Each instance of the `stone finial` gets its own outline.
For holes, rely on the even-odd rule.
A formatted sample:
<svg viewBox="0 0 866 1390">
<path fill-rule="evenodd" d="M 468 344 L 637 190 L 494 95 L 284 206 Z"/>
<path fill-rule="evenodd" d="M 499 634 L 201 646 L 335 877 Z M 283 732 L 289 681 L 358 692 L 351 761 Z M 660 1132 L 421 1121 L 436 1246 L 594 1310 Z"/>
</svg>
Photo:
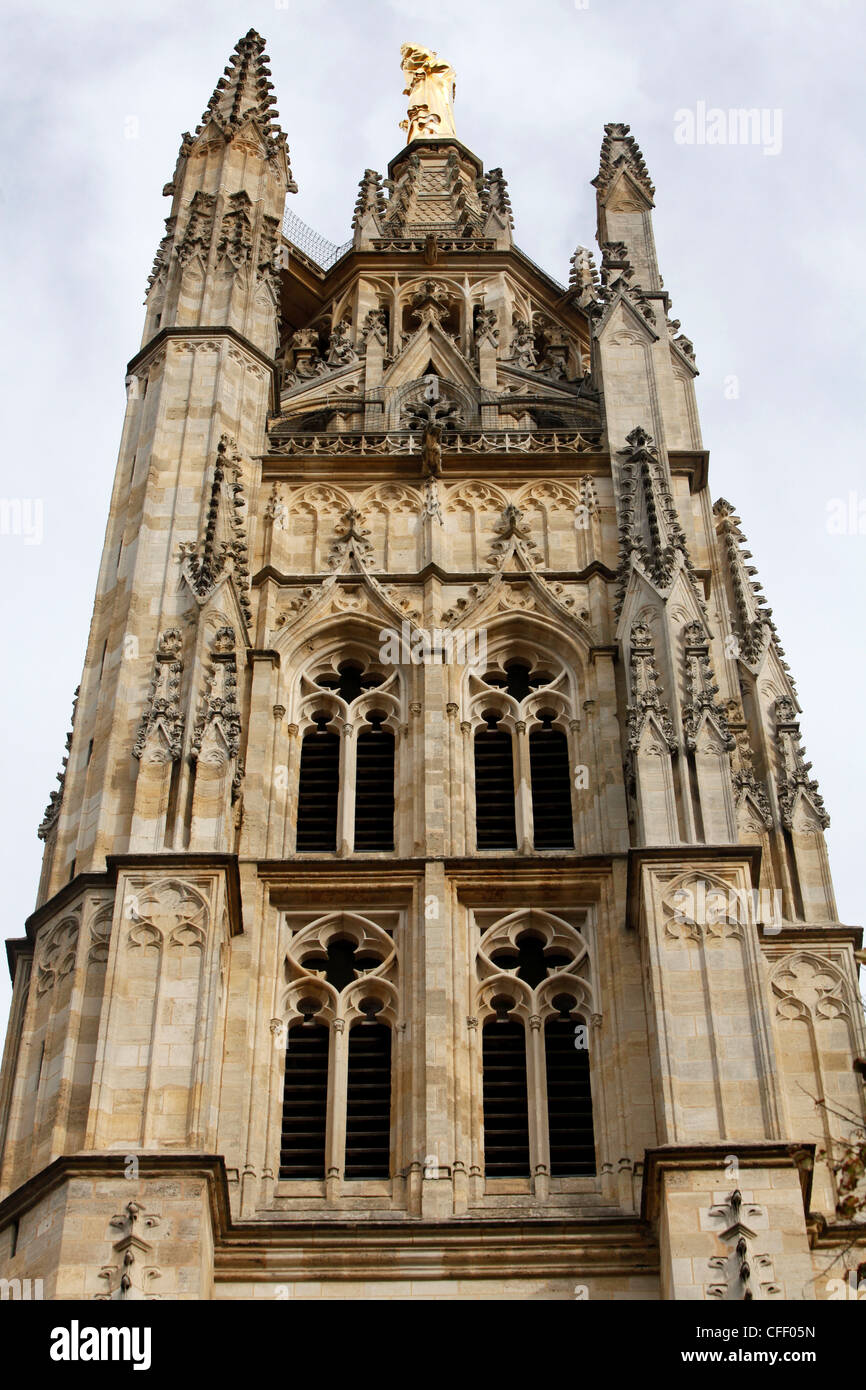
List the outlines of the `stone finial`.
<svg viewBox="0 0 866 1390">
<path fill-rule="evenodd" d="M 618 172 L 624 168 L 652 206 L 655 192 L 642 153 L 627 124 L 609 123 L 604 126 L 604 135 L 601 148 L 599 174 L 591 181 L 597 192 L 599 201 L 604 202 Z"/>
</svg>

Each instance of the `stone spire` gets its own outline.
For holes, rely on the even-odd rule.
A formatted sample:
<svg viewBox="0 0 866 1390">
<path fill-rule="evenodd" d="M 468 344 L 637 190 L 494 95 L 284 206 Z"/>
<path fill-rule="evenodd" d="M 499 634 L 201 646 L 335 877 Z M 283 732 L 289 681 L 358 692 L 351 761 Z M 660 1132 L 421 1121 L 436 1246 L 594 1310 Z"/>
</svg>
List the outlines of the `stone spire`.
<svg viewBox="0 0 866 1390">
<path fill-rule="evenodd" d="M 734 627 L 739 646 L 739 653 L 746 664 L 755 667 L 760 664 L 769 641 L 773 641 L 781 665 L 786 672 L 794 690 L 794 683 L 762 585 L 756 578 L 758 568 L 746 562 L 752 559 L 752 552 L 744 548 L 748 543 L 733 505 L 724 498 L 719 498 L 713 506 L 716 528 L 727 562 L 727 571 L 733 603 Z"/>
<path fill-rule="evenodd" d="M 278 255 L 286 192 L 297 190 L 289 165 L 286 137 L 278 125 L 264 40 L 252 29 L 237 44 L 193 135 L 184 133 L 173 178 L 162 190 L 173 202 L 148 285 L 144 344 L 158 331 L 183 324 L 224 324 L 245 335 L 270 357 L 277 346 L 276 311 L 279 299 L 280 273 Z M 263 281 L 267 287 L 267 303 L 256 293 Z"/>
<path fill-rule="evenodd" d="M 619 606 L 621 607 L 631 573 L 636 563 L 648 580 L 660 590 L 665 590 L 671 585 L 679 563 L 687 570 L 699 602 L 702 602 L 683 531 L 656 444 L 643 428 L 638 426 L 627 437 L 627 449 L 622 451 L 624 458 L 620 499 L 620 525 Z"/>
<path fill-rule="evenodd" d="M 642 153 L 627 124 L 609 123 L 604 126 L 604 135 L 601 148 L 599 173 L 591 183 L 597 189 L 599 200 L 607 200 L 612 187 L 621 173 L 625 174 L 645 200 L 648 207 L 654 206 L 655 189 L 650 179 Z"/>
<path fill-rule="evenodd" d="M 275 109 L 276 100 L 272 93 L 274 89 L 268 64 L 270 60 L 265 51 L 265 41 L 253 28 L 237 43 L 222 76 L 218 81 L 205 110 L 197 134 L 212 120 L 229 135 L 233 135 L 249 117 L 278 144 L 285 145 L 285 136 L 277 123 L 279 114 Z"/>
<path fill-rule="evenodd" d="M 592 183 L 597 192 L 598 240 L 603 251 L 610 247 L 617 261 L 627 265 L 632 288 L 660 295 L 663 285 L 659 272 L 652 231 L 651 212 L 654 206 L 654 189 L 641 152 L 627 125 L 609 122 L 604 128 L 599 171 Z"/>
</svg>

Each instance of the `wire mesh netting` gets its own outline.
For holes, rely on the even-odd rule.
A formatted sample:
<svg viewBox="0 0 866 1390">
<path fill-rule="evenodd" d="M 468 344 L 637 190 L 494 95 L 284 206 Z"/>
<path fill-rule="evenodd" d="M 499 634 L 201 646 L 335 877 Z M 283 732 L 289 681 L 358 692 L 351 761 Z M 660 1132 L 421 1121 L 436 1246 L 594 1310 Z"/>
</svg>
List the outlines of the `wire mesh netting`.
<svg viewBox="0 0 866 1390">
<path fill-rule="evenodd" d="M 316 232 L 292 211 L 285 209 L 282 227 L 283 234 L 288 241 L 323 270 L 327 270 L 337 262 L 352 246 L 352 238 L 340 245 L 331 242 Z"/>
</svg>

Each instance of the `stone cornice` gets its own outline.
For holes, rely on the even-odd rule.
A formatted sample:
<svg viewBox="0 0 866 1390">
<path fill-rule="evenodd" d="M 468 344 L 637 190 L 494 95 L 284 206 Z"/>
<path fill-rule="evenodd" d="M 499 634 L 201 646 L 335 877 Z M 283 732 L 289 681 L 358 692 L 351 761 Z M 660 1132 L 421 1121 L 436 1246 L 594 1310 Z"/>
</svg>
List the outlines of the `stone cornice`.
<svg viewBox="0 0 866 1390">
<path fill-rule="evenodd" d="M 247 352 L 270 373 L 272 386 L 271 410 L 277 408 L 279 400 L 279 383 L 278 370 L 275 361 L 234 328 L 224 325 L 216 326 L 167 327 L 158 331 L 127 364 L 126 371 L 127 376 L 138 370 L 165 342 L 175 339 L 226 337 Z"/>
<path fill-rule="evenodd" d="M 596 1275 L 656 1275 L 659 1265 L 658 1247 L 646 1223 L 635 1216 L 577 1216 L 573 1218 L 509 1217 L 431 1221 L 404 1216 L 358 1221 L 350 1215 L 320 1219 L 316 1215 L 235 1222 L 230 1211 L 226 1166 L 221 1154 L 136 1154 L 139 1178 L 163 1183 L 186 1178 L 205 1182 L 214 1237 L 214 1261 L 217 1280 L 298 1281 L 375 1279 L 381 1281 L 386 1273 L 397 1279 L 575 1277 L 575 1269 L 590 1269 Z M 17 1220 L 69 1180 L 123 1178 L 123 1156 L 115 1152 L 62 1156 L 0 1202 L 0 1229 Z"/>
<path fill-rule="evenodd" d="M 167 873 L 214 868 L 226 871 L 227 877 L 231 935 L 235 935 L 243 931 L 238 863 L 236 855 L 212 853 L 175 853 L 167 851 L 153 854 L 121 854 L 106 856 L 106 871 L 82 873 L 77 875 L 37 908 L 25 921 L 26 937 L 7 940 L 6 945 L 10 971 L 13 977 L 17 958 L 32 951 L 38 929 L 86 891 L 116 886 L 118 869 L 158 869 Z"/>
<path fill-rule="evenodd" d="M 788 923 L 781 927 L 769 931 L 765 925 L 761 933 L 762 944 L 769 945 L 779 943 L 788 946 L 809 944 L 819 949 L 829 943 L 849 944 L 856 950 L 860 949 L 863 941 L 863 927 L 839 923 L 817 924 Z"/>
<path fill-rule="evenodd" d="M 496 571 L 492 570 L 450 573 L 431 561 L 421 571 L 392 573 L 384 571 L 369 571 L 372 577 L 386 584 L 420 584 L 432 577 L 449 584 L 475 584 L 485 582 L 499 573 L 505 583 L 524 583 L 527 577 L 524 571 Z M 286 574 L 269 565 L 257 571 L 251 580 L 251 586 L 257 587 L 270 580 L 282 586 L 301 587 L 318 584 L 333 576 L 332 571 L 313 574 Z M 582 582 L 597 575 L 609 582 L 615 582 L 617 574 L 602 562 L 594 560 L 582 571 L 542 571 L 541 578 L 546 581 L 559 582 Z M 337 574 L 336 582 L 351 585 L 357 584 L 357 574 Z"/>
<path fill-rule="evenodd" d="M 148 854 L 123 854 L 107 856 L 106 861 L 109 871 L 116 877 L 117 871 L 156 870 L 167 874 L 213 870 L 222 870 L 226 874 L 230 935 L 234 936 L 243 933 L 242 902 L 240 888 L 239 861 L 236 855 L 220 853 L 159 852 Z"/>
<path fill-rule="evenodd" d="M 777 1141 L 761 1141 L 745 1142 L 729 1140 L 715 1144 L 671 1145 L 646 1150 L 645 1155 L 641 1207 L 642 1220 L 653 1224 L 658 1220 L 661 1179 L 666 1172 L 683 1173 L 718 1170 L 719 1176 L 713 1187 L 723 1187 L 727 1181 L 733 1189 L 738 1184 L 732 1179 L 725 1179 L 723 1175 L 734 1148 L 740 1169 L 761 1168 L 796 1169 L 800 1180 L 804 1211 L 808 1213 L 811 1193 L 815 1143 L 796 1143 Z M 812 1161 L 798 1162 L 800 1156 Z"/>
<path fill-rule="evenodd" d="M 24 923 L 28 941 L 33 941 L 38 930 L 44 922 L 52 917 L 85 891 L 102 887 L 112 887 L 116 881 L 114 874 L 103 872 L 87 872 L 78 874 L 30 914 Z"/>
<path fill-rule="evenodd" d="M 648 863 L 666 863 L 686 867 L 693 864 L 711 864 L 716 868 L 745 861 L 749 864 L 753 888 L 760 887 L 761 846 L 751 845 L 672 844 L 643 847 L 634 847 L 629 850 L 628 884 L 626 918 L 627 924 L 634 929 L 638 927 L 641 892 L 641 868 Z"/>
</svg>

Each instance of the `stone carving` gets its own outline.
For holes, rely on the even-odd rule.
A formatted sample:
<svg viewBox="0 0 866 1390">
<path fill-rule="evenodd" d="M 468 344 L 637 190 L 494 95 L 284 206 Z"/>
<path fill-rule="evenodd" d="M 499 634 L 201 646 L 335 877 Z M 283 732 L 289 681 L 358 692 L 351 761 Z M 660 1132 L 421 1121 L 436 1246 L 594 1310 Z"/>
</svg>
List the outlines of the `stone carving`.
<svg viewBox="0 0 866 1390">
<path fill-rule="evenodd" d="M 360 181 L 358 197 L 356 201 L 352 222 L 353 229 L 359 227 L 369 213 L 373 213 L 377 220 L 383 217 L 385 210 L 385 197 L 382 178 L 379 173 L 371 169 L 366 169 Z"/>
<path fill-rule="evenodd" d="M 153 1245 L 137 1234 L 136 1227 L 150 1231 L 160 1225 L 160 1217 L 146 1212 L 138 1202 L 131 1201 L 126 1204 L 122 1213 L 111 1218 L 110 1227 L 121 1232 L 120 1239 L 114 1243 L 112 1249 L 119 1262 L 105 1267 L 100 1272 L 100 1277 L 106 1281 L 107 1292 L 96 1296 L 98 1301 L 142 1300 L 154 1297 L 148 1293 L 151 1282 L 161 1277 L 160 1269 L 145 1263 L 153 1254 Z"/>
<path fill-rule="evenodd" d="M 449 438 L 449 447 L 453 452 L 471 454 L 514 453 L 568 455 L 604 452 L 598 435 L 565 428 L 561 430 L 540 431 L 516 430 L 475 433 L 454 432 Z M 290 435 L 273 433 L 268 454 L 274 457 L 315 456 L 411 455 L 418 452 L 418 444 L 412 437 L 402 438 L 383 432 L 329 435 L 317 433 Z"/>
<path fill-rule="evenodd" d="M 427 279 L 410 295 L 410 302 L 413 306 L 413 318 L 418 320 L 421 327 L 431 323 L 441 324 L 447 313 L 453 296 L 445 286 L 436 280 Z"/>
<path fill-rule="evenodd" d="M 639 622 L 632 627 L 630 649 L 631 701 L 627 707 L 628 727 L 628 746 L 632 753 L 637 753 L 644 733 L 649 724 L 653 726 L 670 752 L 674 754 L 677 750 L 676 736 L 669 715 L 668 706 L 662 701 L 651 631 L 645 624 Z"/>
<path fill-rule="evenodd" d="M 368 311 L 361 329 L 361 340 L 362 350 L 366 349 L 367 344 L 371 341 L 378 342 L 382 347 L 387 347 L 388 318 L 385 308 L 378 308 Z"/>
<path fill-rule="evenodd" d="M 495 168 L 488 171 L 483 177 L 480 190 L 481 206 L 486 216 L 493 212 L 497 212 L 508 227 L 513 229 L 514 221 L 508 187 L 501 168 Z"/>
<path fill-rule="evenodd" d="M 537 355 L 535 337 L 530 324 L 523 318 L 515 317 L 512 322 L 513 335 L 511 345 L 509 359 L 514 365 L 524 369 L 534 368 L 537 364 Z"/>
<path fill-rule="evenodd" d="M 619 170 L 626 169 L 631 177 L 638 185 L 652 207 L 655 190 L 649 176 L 643 156 L 627 124 L 609 123 L 604 126 L 604 135 L 600 153 L 600 166 L 598 175 L 591 181 L 603 203 L 606 199 L 608 192 Z"/>
<path fill-rule="evenodd" d="M 620 561 L 618 575 L 619 586 L 617 612 L 621 608 L 632 567 L 636 561 L 650 580 L 660 589 L 667 589 L 673 581 L 679 559 L 687 572 L 698 603 L 703 610 L 703 596 L 688 553 L 687 543 L 654 441 L 639 425 L 627 436 L 620 502 Z M 638 492 L 642 497 L 642 507 L 638 507 Z"/>
<path fill-rule="evenodd" d="M 179 629 L 170 627 L 162 634 L 157 647 L 154 672 L 148 697 L 148 706 L 141 718 L 139 731 L 132 751 L 135 758 L 141 759 L 148 748 L 151 759 L 176 761 L 181 756 L 184 721 L 180 700 L 183 664 L 180 658 L 182 639 Z"/>
<path fill-rule="evenodd" d="M 260 138 L 247 141 L 250 153 L 256 155 L 263 153 L 269 162 L 276 163 L 281 155 L 285 158 L 288 172 L 287 191 L 297 193 L 297 185 L 292 177 L 285 134 L 279 128 L 270 71 L 263 38 L 252 27 L 237 44 L 223 75 L 218 82 L 194 134 L 200 135 L 207 125 L 213 125 L 225 139 L 242 142 L 251 125 Z M 190 153 L 193 143 L 192 138 L 186 135 L 181 150 L 181 160 Z"/>
<path fill-rule="evenodd" d="M 523 513 L 519 507 L 510 502 L 503 511 L 502 518 L 495 529 L 496 539 L 493 541 L 490 554 L 486 557 L 487 563 L 496 568 L 500 568 L 515 544 L 519 544 L 526 558 L 533 564 L 540 564 L 543 560 L 543 556 L 528 530 Z"/>
<path fill-rule="evenodd" d="M 206 260 L 211 241 L 213 230 L 215 202 L 215 195 L 197 190 L 190 201 L 186 224 L 182 235 L 177 244 L 176 251 L 177 258 L 182 266 L 187 265 L 197 253 Z"/>
<path fill-rule="evenodd" d="M 345 319 L 333 326 L 330 336 L 327 358 L 327 365 L 332 368 L 343 366 L 351 363 L 357 360 L 357 355 L 351 340 L 351 324 Z"/>
<path fill-rule="evenodd" d="M 563 329 L 551 319 L 542 315 L 536 315 L 534 322 L 536 333 L 536 342 L 540 343 L 541 351 L 536 367 L 538 373 L 553 380 L 565 380 L 567 376 L 567 365 L 570 348 L 569 340 Z"/>
<path fill-rule="evenodd" d="M 36 969 L 36 994 L 41 995 L 49 991 L 74 970 L 79 934 L 79 920 L 75 917 L 68 917 L 49 929 L 41 940 Z"/>
<path fill-rule="evenodd" d="M 204 603 L 224 575 L 235 575 L 237 597 L 248 628 L 251 620 L 248 557 L 244 519 L 245 503 L 241 478 L 241 459 L 234 439 L 224 433 L 218 445 L 204 535 L 200 543 L 186 542 L 180 547 L 182 571 L 199 603 Z"/>
<path fill-rule="evenodd" d="M 240 711 L 237 705 L 237 667 L 234 629 L 226 625 L 218 630 L 211 643 L 211 668 L 203 705 L 194 726 L 190 756 L 194 762 L 204 755 L 207 761 L 223 761 L 237 757 L 240 744 Z M 215 742 L 213 735 L 219 736 Z"/>
<path fill-rule="evenodd" d="M 369 529 L 363 526 L 363 518 L 359 511 L 352 507 L 343 514 L 341 522 L 343 528 L 332 542 L 328 563 L 329 569 L 339 569 L 349 554 L 353 554 L 366 569 L 372 567 L 374 560 L 373 546 L 369 538 L 371 533 Z"/>
<path fill-rule="evenodd" d="M 579 1009 L 588 1016 L 599 1016 L 593 981 L 588 943 L 578 929 L 562 918 L 543 910 L 524 908 L 508 914 L 484 930 L 477 950 L 476 965 L 477 981 L 475 1002 L 479 1019 L 497 1012 L 507 1003 L 528 1019 L 536 1018 L 540 1024 L 545 1017 L 560 1013 L 559 996 L 567 995 L 570 999 L 569 1013 L 573 1014 Z M 543 942 L 544 975 L 535 985 L 528 984 L 519 974 L 519 939 L 529 931 Z"/>
<path fill-rule="evenodd" d="M 786 695 L 775 700 L 776 739 L 779 756 L 778 787 L 780 811 L 783 823 L 788 830 L 794 828 L 794 813 L 798 802 L 802 800 L 811 810 L 819 827 L 826 828 L 831 822 L 819 792 L 817 781 L 809 777 L 812 763 L 805 761 L 800 732 L 793 701 Z"/>
<path fill-rule="evenodd" d="M 407 118 L 400 123 L 400 129 L 406 131 L 407 145 L 416 139 L 433 138 L 455 134 L 454 118 L 452 105 L 456 89 L 456 76 L 453 68 L 433 51 L 418 45 L 407 43 L 401 46 L 401 65 L 406 83 L 403 94 L 409 97 Z"/>
<path fill-rule="evenodd" d="M 741 1192 L 735 1188 L 725 1204 L 710 1209 L 710 1217 L 727 1224 L 717 1237 L 731 1247 L 727 1255 L 711 1257 L 707 1264 L 717 1277 L 707 1288 L 707 1296 L 716 1299 L 750 1301 L 756 1298 L 772 1298 L 781 1296 L 781 1290 L 774 1280 L 773 1262 L 768 1254 L 750 1254 L 750 1243 L 756 1239 L 756 1234 L 744 1222 L 743 1217 L 764 1217 L 764 1208 L 749 1204 L 744 1206 Z"/>
<path fill-rule="evenodd" d="M 733 507 L 725 498 L 719 498 L 713 507 L 713 514 L 718 520 L 717 530 L 726 554 L 733 595 L 736 621 L 735 631 L 739 646 L 739 654 L 745 662 L 754 665 L 759 662 L 771 637 L 777 637 L 771 610 L 766 603 L 761 586 L 753 577 L 757 572 L 756 567 L 745 564 L 752 554 L 740 547 L 747 543 Z M 781 660 L 784 655 L 777 639 L 776 644 Z M 782 664 L 787 671 L 787 663 L 782 659 Z"/>
<path fill-rule="evenodd" d="M 734 741 L 728 726 L 726 713 L 716 700 L 718 686 L 714 683 L 709 653 L 709 639 L 702 624 L 696 621 L 688 624 L 684 630 L 687 699 L 683 707 L 683 725 L 688 747 L 694 751 L 701 726 L 708 724 L 721 746 L 728 750 L 734 748 Z"/>
<path fill-rule="evenodd" d="M 201 947 L 205 939 L 209 917 L 207 905 L 198 892 L 188 884 L 178 880 L 166 879 L 153 884 L 146 885 L 133 892 L 127 900 L 126 911 L 132 923 L 126 938 L 127 949 L 134 950 L 161 949 L 165 944 L 183 949 L 188 946 Z"/>
<path fill-rule="evenodd" d="M 217 254 L 228 259 L 236 269 L 249 262 L 252 252 L 251 198 L 243 189 L 228 197 L 227 207 L 222 218 L 220 237 L 217 247 Z"/>
<path fill-rule="evenodd" d="M 476 347 L 486 342 L 495 348 L 499 345 L 499 331 L 497 313 L 493 310 L 480 307 L 475 308 L 474 317 L 474 330 Z"/>
<path fill-rule="evenodd" d="M 315 918 L 293 933 L 286 953 L 286 971 L 290 983 L 283 1000 L 284 1018 L 314 1015 L 341 1031 L 347 1020 L 373 1014 L 396 1024 L 399 1001 L 397 985 L 398 957 L 393 937 L 375 920 L 359 913 L 337 910 Z M 341 969 L 337 966 L 334 947 L 337 942 L 343 960 Z M 349 962 L 345 961 L 348 946 Z"/>
<path fill-rule="evenodd" d="M 264 281 L 272 291 L 276 302 L 278 302 L 281 279 L 279 256 L 281 245 L 281 230 L 279 220 L 263 214 L 259 246 L 257 271 L 259 279 Z"/>
<path fill-rule="evenodd" d="M 577 304 L 582 308 L 593 307 L 598 303 L 600 287 L 600 277 L 591 251 L 579 245 L 571 258 L 570 265 L 569 288 L 575 296 Z"/>
<path fill-rule="evenodd" d="M 47 841 L 59 818 L 65 784 L 66 773 L 74 729 L 75 716 L 80 686 L 75 689 L 74 694 L 70 729 L 65 739 L 65 755 L 62 760 L 61 770 L 56 776 L 58 788 L 50 792 L 49 800 L 37 832 L 38 837 L 43 841 Z"/>
<path fill-rule="evenodd" d="M 840 972 L 831 962 L 816 955 L 799 952 L 782 960 L 774 969 L 771 978 L 771 986 L 776 999 L 776 1013 L 782 1019 L 795 1020 L 810 1016 L 817 1020 L 833 1020 L 840 1017 L 850 1018 L 850 1011 L 845 982 Z"/>
</svg>

